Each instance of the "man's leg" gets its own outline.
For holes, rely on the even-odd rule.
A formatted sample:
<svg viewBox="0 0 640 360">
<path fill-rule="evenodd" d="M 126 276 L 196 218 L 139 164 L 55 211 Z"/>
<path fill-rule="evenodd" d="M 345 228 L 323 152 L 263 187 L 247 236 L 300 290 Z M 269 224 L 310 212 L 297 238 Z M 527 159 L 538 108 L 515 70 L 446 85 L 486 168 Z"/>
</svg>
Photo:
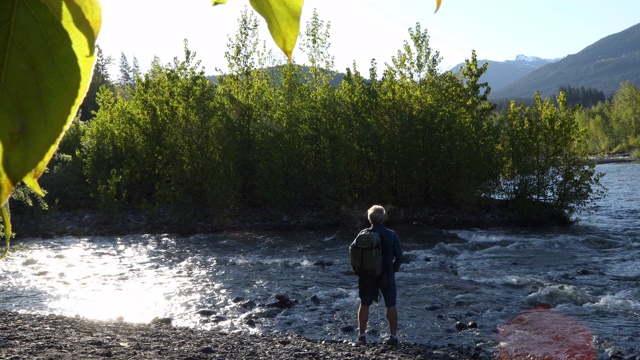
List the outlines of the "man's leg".
<svg viewBox="0 0 640 360">
<path fill-rule="evenodd" d="M 391 335 L 395 337 L 397 334 L 398 319 L 397 310 L 396 306 L 386 307 L 386 313 L 389 324 L 390 332 Z"/>
<path fill-rule="evenodd" d="M 369 316 L 369 305 L 364 305 L 361 303 L 358 310 L 359 335 L 364 335 L 366 330 L 368 320 Z"/>
</svg>

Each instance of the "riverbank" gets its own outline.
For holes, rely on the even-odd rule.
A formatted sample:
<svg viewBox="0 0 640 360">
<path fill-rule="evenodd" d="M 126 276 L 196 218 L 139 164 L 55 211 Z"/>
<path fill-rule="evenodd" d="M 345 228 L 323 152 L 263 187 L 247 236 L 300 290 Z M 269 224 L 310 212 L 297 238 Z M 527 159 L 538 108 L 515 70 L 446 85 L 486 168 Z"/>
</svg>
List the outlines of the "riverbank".
<svg viewBox="0 0 640 360">
<path fill-rule="evenodd" d="M 383 344 L 371 343 L 361 346 L 349 341 L 335 341 L 313 340 L 297 337 L 283 338 L 236 333 L 230 334 L 212 331 L 175 327 L 160 321 L 150 324 L 133 324 L 121 322 L 103 322 L 52 315 L 34 315 L 0 311 L 0 359 L 88 359 L 92 358 L 127 359 L 294 359 L 476 359 L 484 360 L 497 359 L 496 354 L 487 349 L 475 348 L 434 347 L 423 344 L 400 343 L 399 347 L 391 347 Z"/>
<path fill-rule="evenodd" d="M 34 214 L 17 213 L 12 215 L 13 231 L 16 239 L 25 238 L 51 238 L 63 236 L 115 236 L 135 234 L 168 234 L 187 235 L 243 231 L 270 231 L 331 230 L 351 236 L 363 228 L 369 226 L 365 208 L 344 210 L 334 215 L 312 210 L 303 210 L 286 214 L 267 209 L 254 209 L 228 216 L 221 216 L 215 221 L 196 220 L 195 217 L 178 217 L 164 214 L 137 212 L 121 212 L 108 216 L 92 211 L 83 210 L 62 212 L 53 210 L 39 210 Z M 526 219 L 516 208 L 516 203 L 489 199 L 471 207 L 453 207 L 402 209 L 386 205 L 389 219 L 386 224 L 393 228 L 407 227 L 424 229 L 436 235 L 452 229 L 482 229 L 506 227 L 513 227 L 570 225 L 569 219 L 548 206 L 541 203 L 532 204 Z"/>
<path fill-rule="evenodd" d="M 639 163 L 640 159 L 631 157 L 631 153 L 617 153 L 612 155 L 602 156 L 595 156 L 589 157 L 589 160 L 598 164 L 623 163 L 638 162 Z"/>
</svg>

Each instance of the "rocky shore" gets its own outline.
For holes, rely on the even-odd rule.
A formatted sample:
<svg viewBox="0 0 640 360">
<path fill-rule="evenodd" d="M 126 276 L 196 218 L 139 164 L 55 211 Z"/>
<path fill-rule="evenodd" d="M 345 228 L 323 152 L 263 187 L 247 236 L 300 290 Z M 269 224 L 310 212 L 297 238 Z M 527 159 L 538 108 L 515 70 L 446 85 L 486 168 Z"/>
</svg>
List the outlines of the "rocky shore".
<svg viewBox="0 0 640 360">
<path fill-rule="evenodd" d="M 34 315 L 0 311 L 0 359 L 177 359 L 184 360 L 207 359 L 412 359 L 497 359 L 496 354 L 486 349 L 476 348 L 433 347 L 423 344 L 400 343 L 398 347 L 391 347 L 384 344 L 372 343 L 362 346 L 353 342 L 314 340 L 297 337 L 282 338 L 236 333 L 230 334 L 218 332 L 175 327 L 162 321 L 156 321 L 150 324 L 133 324 L 121 322 L 102 322 L 52 315 Z"/>
<path fill-rule="evenodd" d="M 315 210 L 304 210 L 289 214 L 275 213 L 267 209 L 255 209 L 228 217 L 222 216 L 217 220 L 194 220 L 196 216 L 179 218 L 163 214 L 154 214 L 129 211 L 106 216 L 94 211 L 86 211 L 82 210 L 61 212 L 53 210 L 38 211 L 34 214 L 18 214 L 12 215 L 13 230 L 16 234 L 16 239 L 25 238 L 51 238 L 63 236 L 114 236 L 144 233 L 189 235 L 235 231 L 283 231 L 318 230 L 329 229 L 352 234 L 369 225 L 365 215 L 367 209 L 361 208 L 328 215 Z M 469 208 L 436 208 L 398 209 L 392 206 L 386 206 L 389 217 L 387 224 L 391 227 L 418 227 L 438 231 L 452 229 L 569 225 L 569 220 L 553 209 L 536 204 L 536 217 L 522 218 L 512 203 L 496 200 L 488 200 L 482 204 L 477 204 Z"/>
<path fill-rule="evenodd" d="M 630 153 L 627 152 L 623 153 L 617 153 L 609 155 L 595 156 L 589 157 L 589 160 L 598 164 L 623 163 L 638 162 L 640 159 L 632 157 Z"/>
<path fill-rule="evenodd" d="M 106 322 L 52 315 L 39 315 L 0 311 L 0 359 L 7 359 L 202 359 L 492 359 L 499 359 L 498 349 L 492 348 L 448 346 L 440 347 L 430 345 L 427 338 L 424 343 L 401 343 L 397 348 L 374 342 L 360 347 L 350 341 L 316 340 L 299 337 L 278 337 L 253 335 L 246 333 L 225 333 L 171 326 L 170 321 L 161 319 L 149 324 L 135 324 L 116 321 Z M 36 216 L 13 215 L 13 228 L 17 239 L 33 237 L 50 238 L 65 236 L 112 236 L 141 233 L 163 233 L 184 235 L 239 230 L 299 230 L 334 229 L 345 234 L 353 234 L 366 225 L 363 208 L 329 216 L 310 211 L 284 215 L 260 211 L 253 211 L 222 222 L 185 222 L 176 218 L 130 212 L 107 217 L 86 211 L 63 212 L 50 211 Z M 496 227 L 513 225 L 510 208 L 498 202 L 465 211 L 458 209 L 426 209 L 412 210 L 389 208 L 390 226 L 397 229 L 406 226 L 432 229 L 445 241 L 448 233 L 439 229 Z M 628 161 L 628 156 L 619 161 Z"/>
<path fill-rule="evenodd" d="M 39 315 L 0 311 L 0 359 L 83 359 L 102 358 L 127 359 L 393 359 L 496 359 L 496 349 L 491 348 L 446 346 L 438 347 L 427 344 L 401 343 L 397 348 L 378 343 L 369 343 L 365 346 L 358 346 L 352 341 L 316 340 L 299 337 L 282 338 L 238 333 L 230 334 L 172 326 L 168 318 L 148 324 L 134 324 L 115 321 L 105 322 L 51 315 Z M 43 216 L 33 217 L 13 216 L 13 226 L 17 240 L 30 237 L 51 238 L 65 236 L 112 236 L 141 233 L 167 233 L 187 235 L 194 233 L 203 233 L 240 230 L 247 231 L 319 229 L 330 229 L 347 234 L 355 233 L 366 224 L 363 214 L 329 217 L 310 212 L 294 215 L 276 216 L 262 212 L 252 212 L 239 217 L 221 227 L 217 224 L 203 223 L 182 223 L 169 219 L 161 219 L 138 213 L 128 213 L 106 218 L 96 213 L 82 211 L 61 213 L 52 211 Z M 432 225 L 436 224 L 445 226 L 476 221 L 477 215 L 465 216 L 436 212 L 423 211 L 418 213 L 394 210 L 393 217 L 394 227 L 410 226 L 431 229 L 445 240 L 447 233 Z"/>
</svg>

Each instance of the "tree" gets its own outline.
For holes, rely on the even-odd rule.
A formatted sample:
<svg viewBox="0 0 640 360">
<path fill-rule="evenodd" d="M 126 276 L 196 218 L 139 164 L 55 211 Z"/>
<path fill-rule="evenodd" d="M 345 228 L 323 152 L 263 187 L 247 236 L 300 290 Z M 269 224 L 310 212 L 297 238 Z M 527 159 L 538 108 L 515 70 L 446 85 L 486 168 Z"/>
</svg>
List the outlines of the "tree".
<svg viewBox="0 0 640 360">
<path fill-rule="evenodd" d="M 137 59 L 134 58 L 133 67 L 129 62 L 125 54 L 121 53 L 120 59 L 118 85 L 124 89 L 128 88 L 133 89 L 135 88 L 135 84 L 136 76 L 139 70 L 137 63 Z"/>
<path fill-rule="evenodd" d="M 604 102 L 606 100 L 605 96 L 603 92 L 599 90 L 591 88 L 585 88 L 582 86 L 579 88 L 574 88 L 569 85 L 560 87 L 559 92 L 564 92 L 566 97 L 567 105 L 571 107 L 581 106 L 586 108 L 590 108 L 596 105 L 600 102 Z"/>
<path fill-rule="evenodd" d="M 112 85 L 108 68 L 112 64 L 113 60 L 111 56 L 104 56 L 100 47 L 96 45 L 96 62 L 94 66 L 93 76 L 86 95 L 80 107 L 78 115 L 81 120 L 85 121 L 90 119 L 94 116 L 94 112 L 98 110 L 98 105 L 96 99 L 99 89 L 103 86 L 111 87 Z"/>
<path fill-rule="evenodd" d="M 266 59 L 264 47 L 260 48 L 260 42 L 257 17 L 245 9 L 242 13 L 238 23 L 238 31 L 234 38 L 229 38 L 228 49 L 225 53 L 230 73 L 219 77 L 220 93 L 226 103 L 225 106 L 229 109 L 228 116 L 223 125 L 230 136 L 226 141 L 229 148 L 233 148 L 235 162 L 234 167 L 239 172 L 242 201 L 249 203 L 260 196 L 256 186 L 257 174 L 257 166 L 259 153 L 256 147 L 261 135 L 260 123 L 263 118 L 268 116 L 269 107 L 267 105 L 273 93 L 269 85 L 267 74 L 262 70 Z"/>
<path fill-rule="evenodd" d="M 640 89 L 635 85 L 629 82 L 623 82 L 619 90 L 614 95 L 612 102 L 611 120 L 614 134 L 619 140 L 619 150 L 623 150 L 640 149 Z"/>
<path fill-rule="evenodd" d="M 502 174 L 501 187 L 495 197 L 514 201 L 520 214 L 525 221 L 540 221 L 540 216 L 555 210 L 558 218 L 568 219 L 568 215 L 577 208 L 598 197 L 601 186 L 599 180 L 601 175 L 596 173 L 594 164 L 588 161 L 585 132 L 581 129 L 575 118 L 575 111 L 568 109 L 564 93 L 559 93 L 557 108 L 548 98 L 543 102 L 540 95 L 536 93 L 533 107 L 518 106 L 513 102 L 507 116 L 501 123 L 500 144 L 505 166 Z"/>
</svg>

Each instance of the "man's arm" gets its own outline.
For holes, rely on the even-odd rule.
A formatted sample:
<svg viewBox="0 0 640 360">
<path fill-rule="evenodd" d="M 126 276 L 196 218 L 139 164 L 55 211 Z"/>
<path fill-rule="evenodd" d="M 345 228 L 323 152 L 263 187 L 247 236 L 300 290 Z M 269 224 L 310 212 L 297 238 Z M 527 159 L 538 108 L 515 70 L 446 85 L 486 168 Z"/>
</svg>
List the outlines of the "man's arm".
<svg viewBox="0 0 640 360">
<path fill-rule="evenodd" d="M 394 232 L 393 251 L 394 261 L 393 266 L 394 264 L 394 272 L 398 272 L 400 269 L 401 264 L 406 261 L 405 260 L 400 246 L 399 237 Z"/>
</svg>

